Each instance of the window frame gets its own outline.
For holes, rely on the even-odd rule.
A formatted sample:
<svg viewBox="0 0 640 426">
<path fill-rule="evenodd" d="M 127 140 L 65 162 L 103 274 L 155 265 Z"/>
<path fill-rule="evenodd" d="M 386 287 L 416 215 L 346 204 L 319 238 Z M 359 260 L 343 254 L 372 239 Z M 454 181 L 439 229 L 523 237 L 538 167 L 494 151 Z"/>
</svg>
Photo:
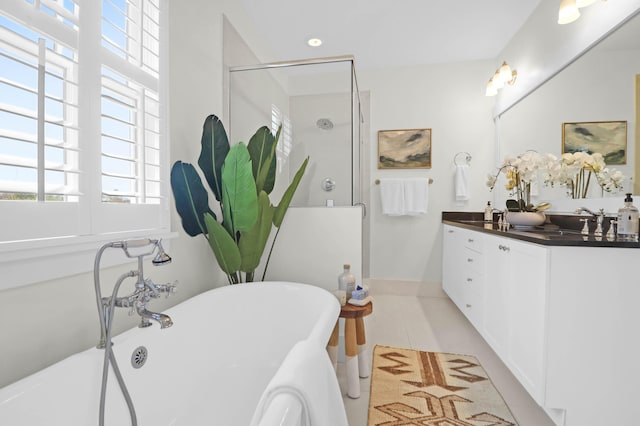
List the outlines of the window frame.
<svg viewBox="0 0 640 426">
<path fill-rule="evenodd" d="M 102 1 L 82 1 L 76 43 L 80 65 L 78 112 L 80 125 L 79 136 L 80 141 L 82 178 L 78 190 L 83 195 L 80 202 L 0 201 L 0 217 L 4 218 L 4 229 L 24 229 L 21 237 L 0 241 L 0 272 L 4 276 L 0 283 L 0 291 L 32 283 L 52 280 L 92 270 L 96 250 L 106 242 L 131 238 L 174 238 L 178 234 L 170 231 L 170 193 L 169 180 L 170 156 L 168 120 L 168 1 L 158 0 L 160 11 L 160 57 L 157 90 L 160 112 L 159 152 L 160 156 L 160 204 L 102 203 L 101 132 L 101 66 L 111 66 L 115 55 L 101 46 Z M 28 27 L 59 40 L 54 26 L 45 22 L 49 17 L 44 13 L 33 13 L 34 6 L 23 0 L 3 0 L 2 13 Z M 63 235 L 56 235 L 55 229 L 64 230 Z M 62 31 L 68 39 L 70 33 Z M 96 143 L 81 142 L 92 140 Z"/>
</svg>

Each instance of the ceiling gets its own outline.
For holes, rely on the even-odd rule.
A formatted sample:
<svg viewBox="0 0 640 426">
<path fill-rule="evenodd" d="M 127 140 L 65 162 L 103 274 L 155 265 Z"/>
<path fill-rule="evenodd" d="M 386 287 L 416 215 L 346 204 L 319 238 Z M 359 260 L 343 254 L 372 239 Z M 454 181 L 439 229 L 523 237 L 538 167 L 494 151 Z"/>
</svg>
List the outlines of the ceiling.
<svg viewBox="0 0 640 426">
<path fill-rule="evenodd" d="M 494 59 L 528 18 L 541 0 L 331 0 L 313 2 L 308 0 L 239 0 L 274 55 L 275 61 L 347 55 L 354 55 L 358 69 L 367 69 L 488 59 Z M 313 48 L 307 45 L 307 40 L 313 37 L 320 38 L 324 43 L 319 47 Z"/>
</svg>

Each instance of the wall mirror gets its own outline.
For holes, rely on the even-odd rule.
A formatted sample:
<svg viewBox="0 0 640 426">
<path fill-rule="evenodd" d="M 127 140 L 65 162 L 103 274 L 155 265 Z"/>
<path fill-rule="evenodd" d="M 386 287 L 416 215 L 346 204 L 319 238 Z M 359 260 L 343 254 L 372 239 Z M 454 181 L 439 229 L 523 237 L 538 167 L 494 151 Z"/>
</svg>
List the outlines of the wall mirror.
<svg viewBox="0 0 640 426">
<path fill-rule="evenodd" d="M 634 181 L 640 177 L 635 171 L 640 165 L 636 157 L 639 148 L 635 129 L 638 123 L 636 106 L 640 101 L 636 84 L 640 70 L 640 15 L 636 15 L 620 26 L 601 41 L 496 119 L 496 128 L 500 161 L 507 155 L 517 155 L 529 150 L 561 156 L 563 147 L 563 123 L 626 122 L 626 147 L 622 164 L 610 165 L 625 174 L 624 191 L 638 193 L 633 191 Z M 556 206 L 567 205 L 562 201 L 567 199 L 566 188 L 549 188 L 540 183 L 537 189 L 537 200 L 551 201 Z M 610 194 L 605 192 L 596 184 L 590 184 L 589 199 L 620 197 L 624 193 Z M 496 200 L 497 205 L 503 204 L 502 200 Z M 507 196 L 499 193 L 498 198 Z"/>
</svg>

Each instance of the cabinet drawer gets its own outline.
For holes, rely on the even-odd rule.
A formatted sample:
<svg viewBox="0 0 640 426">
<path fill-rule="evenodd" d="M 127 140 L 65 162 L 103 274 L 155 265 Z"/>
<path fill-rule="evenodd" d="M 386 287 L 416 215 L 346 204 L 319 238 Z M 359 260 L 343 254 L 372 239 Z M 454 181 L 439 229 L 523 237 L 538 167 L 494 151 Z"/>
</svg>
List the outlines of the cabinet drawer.
<svg viewBox="0 0 640 426">
<path fill-rule="evenodd" d="M 463 236 L 463 242 L 464 246 L 480 253 L 483 252 L 484 244 L 484 240 L 481 234 L 477 232 L 466 232 Z"/>
<path fill-rule="evenodd" d="M 483 306 L 481 293 L 474 291 L 470 291 L 465 294 L 464 299 L 461 304 L 460 308 L 463 313 L 475 328 L 479 331 L 481 330 L 482 316 L 482 310 Z"/>
<path fill-rule="evenodd" d="M 462 261 L 463 264 L 459 266 L 465 270 L 469 270 L 474 271 L 477 273 L 482 273 L 484 269 L 484 257 L 482 254 L 470 249 L 466 248 L 463 252 Z"/>
<path fill-rule="evenodd" d="M 481 294 L 483 287 L 484 275 L 481 271 L 474 269 L 467 269 L 462 273 L 463 287 L 465 292 L 477 292 Z"/>
</svg>

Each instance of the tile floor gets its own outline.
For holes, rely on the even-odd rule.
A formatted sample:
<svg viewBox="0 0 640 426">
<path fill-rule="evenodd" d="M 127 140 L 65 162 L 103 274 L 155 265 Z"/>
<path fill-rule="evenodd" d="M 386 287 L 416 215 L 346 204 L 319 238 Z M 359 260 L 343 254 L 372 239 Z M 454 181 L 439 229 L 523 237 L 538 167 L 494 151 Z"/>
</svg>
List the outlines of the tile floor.
<svg viewBox="0 0 640 426">
<path fill-rule="evenodd" d="M 375 294 L 374 299 L 374 313 L 365 319 L 369 358 L 373 348 L 377 344 L 422 350 L 469 354 L 477 357 L 516 418 L 520 426 L 553 426 L 552 422 L 540 407 L 535 403 L 464 316 L 448 298 L 404 296 L 384 294 Z M 339 363 L 337 373 L 343 395 L 350 426 L 367 426 L 367 420 L 370 383 L 370 379 L 361 379 L 361 398 L 353 399 L 346 396 L 346 376 L 343 363 Z"/>
</svg>

